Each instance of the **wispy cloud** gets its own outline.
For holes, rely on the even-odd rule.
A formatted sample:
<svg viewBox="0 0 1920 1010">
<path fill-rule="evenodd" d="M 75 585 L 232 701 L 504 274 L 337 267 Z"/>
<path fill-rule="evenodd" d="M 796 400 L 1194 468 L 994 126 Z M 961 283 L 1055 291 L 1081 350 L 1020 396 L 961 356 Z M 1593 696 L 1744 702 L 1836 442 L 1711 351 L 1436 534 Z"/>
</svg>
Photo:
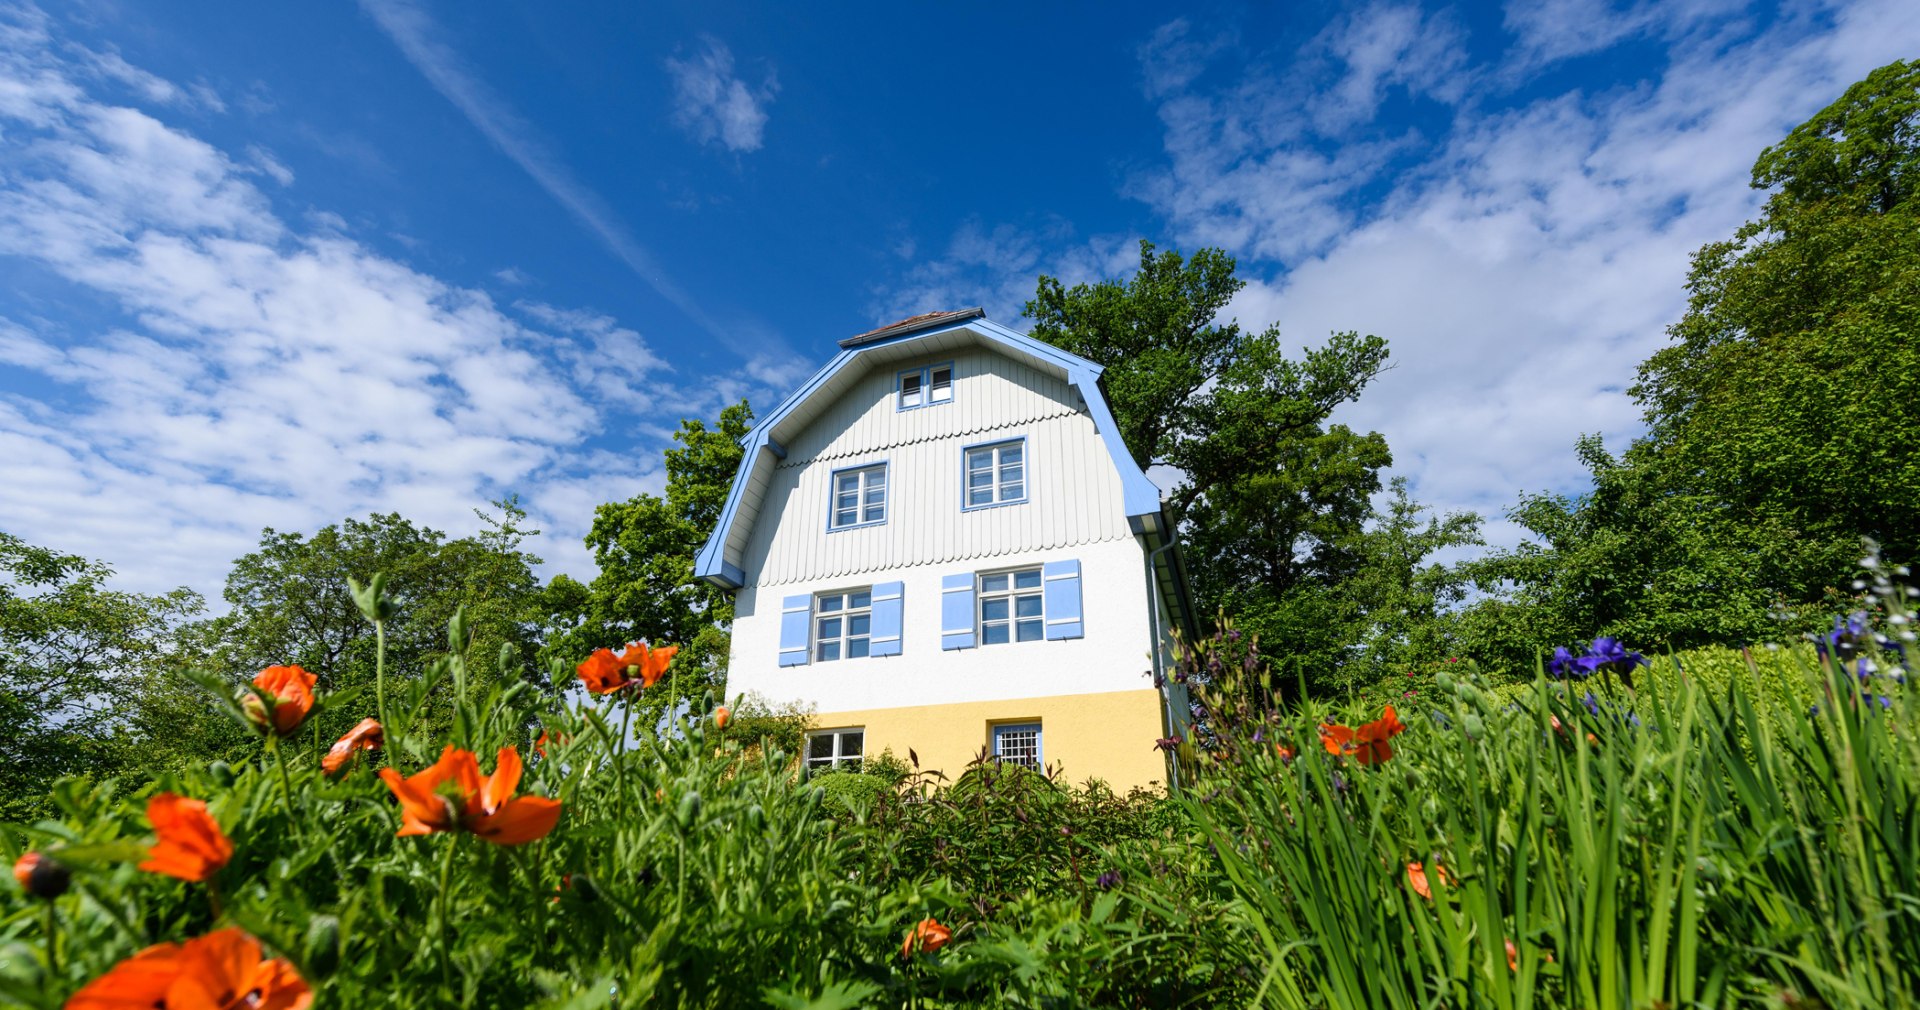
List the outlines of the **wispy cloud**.
<svg viewBox="0 0 1920 1010">
<path fill-rule="evenodd" d="M 744 359 L 792 357 L 785 344 L 761 329 L 761 342 L 750 342 L 739 335 L 748 327 L 738 320 L 720 320 L 708 312 L 663 269 L 652 252 L 635 240 L 618 216 L 595 191 L 580 181 L 531 125 L 481 79 L 452 48 L 440 40 L 433 19 L 413 0 L 361 0 L 361 7 L 394 42 L 408 61 L 482 133 L 635 273 L 697 325 Z"/>
<path fill-rule="evenodd" d="M 713 36 L 701 35 L 695 52 L 686 58 L 670 57 L 665 64 L 674 84 L 673 122 L 702 144 L 718 144 L 732 152 L 750 152 L 761 148 L 768 115 L 765 108 L 778 91 L 778 80 L 770 70 L 759 87 L 749 87 L 734 71 L 734 56 L 728 47 Z"/>
<path fill-rule="evenodd" d="M 0 261 L 0 293 L 47 289 L 53 279 L 85 309 L 71 314 L 41 312 L 44 299 L 8 298 L 0 309 L 0 361 L 16 379 L 0 397 L 0 512 L 10 533 L 115 562 L 129 586 L 152 589 L 184 584 L 216 592 L 228 561 L 251 547 L 261 528 L 309 529 L 348 515 L 390 510 L 456 532 L 471 527 L 471 507 L 516 491 L 552 536 L 540 547 L 565 571 L 591 570 L 578 542 L 596 504 L 662 486 L 660 472 L 648 466 L 665 434 L 635 452 L 625 439 L 664 425 L 646 412 L 659 404 L 634 394 L 665 367 L 638 332 L 604 316 L 547 306 L 517 315 L 504 312 L 483 292 L 446 283 L 361 244 L 334 214 L 281 218 L 263 191 L 259 155 L 236 157 L 151 113 L 101 98 L 92 61 L 61 42 L 43 17 L 0 11 Z M 709 415 L 720 404 L 703 385 L 689 411 Z M 623 435 L 612 447 L 587 448 L 612 429 Z M 172 110 L 156 89 L 140 97 Z"/>
</svg>

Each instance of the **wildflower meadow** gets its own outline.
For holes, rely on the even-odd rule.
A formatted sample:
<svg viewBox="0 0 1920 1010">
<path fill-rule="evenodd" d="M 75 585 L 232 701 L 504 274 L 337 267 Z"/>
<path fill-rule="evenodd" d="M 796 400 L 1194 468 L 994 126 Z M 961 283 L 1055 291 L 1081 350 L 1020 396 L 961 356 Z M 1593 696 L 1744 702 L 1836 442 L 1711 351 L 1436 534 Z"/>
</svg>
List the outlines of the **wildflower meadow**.
<svg viewBox="0 0 1920 1010">
<path fill-rule="evenodd" d="M 401 690 L 381 681 L 372 697 L 325 697 L 299 667 L 268 667 L 227 706 L 258 740 L 254 759 L 173 773 L 137 793 L 74 779 L 55 789 L 59 816 L 0 834 L 17 883 L 0 902 L 0 998 L 27 1007 L 585 1006 L 1080 1006 L 1257 1005 L 1278 1007 L 1913 1006 L 1920 970 L 1920 751 L 1904 641 L 1907 590 L 1893 573 L 1875 570 L 1874 610 L 1840 616 L 1832 632 L 1785 650 L 1647 657 L 1609 639 L 1545 658 L 1534 681 L 1492 690 L 1468 663 L 1442 671 L 1423 700 L 1384 708 L 1293 706 L 1255 641 L 1231 629 L 1185 647 L 1175 677 L 1194 689 L 1195 733 L 1170 748 L 1186 786 L 1173 795 L 1123 797 L 984 762 L 951 783 L 903 764 L 885 788 L 859 795 L 801 775 L 793 755 L 714 701 L 636 735 L 634 702 L 673 673 L 674 647 L 595 651 L 575 671 L 591 700 L 563 706 L 520 686 L 472 695 L 459 649 Z M 336 741 L 302 732 L 328 706 L 372 712 Z M 422 717 L 431 686 L 447 682 L 456 702 L 444 727 Z M 357 596 L 376 628 L 393 616 L 378 579 Z"/>
</svg>

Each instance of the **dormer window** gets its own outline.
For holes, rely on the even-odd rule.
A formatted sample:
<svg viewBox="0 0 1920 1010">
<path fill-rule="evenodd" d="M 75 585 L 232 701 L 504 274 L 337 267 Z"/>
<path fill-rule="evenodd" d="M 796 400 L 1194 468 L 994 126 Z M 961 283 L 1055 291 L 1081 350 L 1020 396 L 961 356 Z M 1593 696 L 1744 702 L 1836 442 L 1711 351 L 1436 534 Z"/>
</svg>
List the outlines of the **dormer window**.
<svg viewBox="0 0 1920 1010">
<path fill-rule="evenodd" d="M 952 399 L 953 366 L 950 362 L 902 371 L 897 376 L 896 406 L 899 411 L 948 402 Z"/>
</svg>

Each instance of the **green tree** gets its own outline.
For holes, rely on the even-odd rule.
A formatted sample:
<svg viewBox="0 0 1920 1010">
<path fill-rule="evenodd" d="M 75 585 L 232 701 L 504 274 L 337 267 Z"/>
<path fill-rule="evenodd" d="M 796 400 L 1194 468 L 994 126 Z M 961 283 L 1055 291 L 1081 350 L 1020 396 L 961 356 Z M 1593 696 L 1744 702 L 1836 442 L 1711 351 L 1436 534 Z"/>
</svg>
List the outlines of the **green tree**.
<svg viewBox="0 0 1920 1010">
<path fill-rule="evenodd" d="M 1219 250 L 1203 249 L 1189 257 L 1142 242 L 1140 268 L 1130 278 L 1068 287 L 1045 276 L 1025 311 L 1035 322 L 1031 335 L 1106 366 L 1102 380 L 1120 431 L 1136 462 L 1170 484 L 1163 499 L 1178 528 L 1198 607 L 1202 613 L 1225 613 L 1260 638 L 1268 653 L 1292 657 L 1315 689 L 1327 690 L 1368 674 L 1352 660 L 1397 655 L 1438 632 L 1414 632 L 1397 614 L 1407 612 L 1421 559 L 1372 552 L 1439 549 L 1471 538 L 1477 519 L 1453 517 L 1416 536 L 1398 511 L 1376 517 L 1371 502 L 1393 457 L 1383 436 L 1327 422 L 1334 409 L 1353 400 L 1385 366 L 1388 346 L 1378 337 L 1339 332 L 1294 360 L 1283 352 L 1278 325 L 1252 331 L 1221 315 L 1245 282 L 1235 276 L 1236 260 Z M 1438 605 L 1412 608 L 1438 620 Z M 1395 531 L 1388 536 L 1369 534 L 1370 526 Z M 1403 508 L 1418 512 L 1401 490 Z M 1386 573 L 1403 567 L 1397 583 Z"/>
<path fill-rule="evenodd" d="M 320 692 L 360 692 L 359 703 L 324 713 L 309 732 L 313 742 L 325 744 L 373 710 L 375 631 L 352 600 L 347 581 L 384 573 L 397 611 L 386 632 L 389 678 L 416 678 L 449 649 L 448 622 L 464 607 L 470 635 L 466 647 L 473 694 L 482 697 L 490 685 L 524 679 L 545 683 L 531 665 L 538 651 L 545 597 L 533 570 L 542 560 L 520 549 L 525 539 L 540 532 L 524 528 L 526 514 L 511 497 L 496 504 L 499 516 L 476 510 L 485 525 L 480 534 L 455 539 L 391 513 L 324 527 L 310 536 L 264 529 L 258 550 L 237 559 L 224 587 L 230 612 L 187 631 L 206 664 L 237 685 L 270 664 L 298 664 L 317 675 Z"/>
<path fill-rule="evenodd" d="M 696 419 L 683 420 L 674 438 L 680 445 L 665 451 L 666 486 L 664 496 L 643 493 L 628 500 L 600 505 L 586 540 L 600 571 L 588 586 L 564 576 L 555 577 L 547 595 L 553 632 L 542 655 L 570 667 L 595 649 L 640 641 L 681 646 L 672 668 L 679 698 L 696 698 L 707 689 L 723 690 L 734 609 L 731 594 L 692 577 L 696 555 L 715 529 L 744 452 L 742 443 L 752 427 L 753 414 L 746 401 L 723 408 L 713 429 Z M 668 691 L 654 690 L 643 696 L 650 711 L 662 711 Z"/>
<path fill-rule="evenodd" d="M 1579 496 L 1529 495 L 1509 514 L 1539 540 L 1490 557 L 1478 574 L 1492 596 L 1474 607 L 1465 624 L 1478 648 L 1530 670 L 1532 651 L 1605 632 L 1650 648 L 1732 644 L 1791 636 L 1834 598 L 1833 583 L 1851 569 L 1864 534 L 1878 539 L 1889 557 L 1911 560 L 1920 546 L 1920 457 L 1910 447 L 1920 416 L 1920 63 L 1896 62 L 1874 72 L 1757 159 L 1751 185 L 1773 191 L 1759 219 L 1695 253 L 1687 284 L 1691 299 L 1685 316 L 1668 330 L 1673 342 L 1642 363 L 1632 394 L 1645 409 L 1649 431 L 1616 459 L 1589 436 L 1579 450 L 1593 475 L 1593 491 Z"/>
<path fill-rule="evenodd" d="M 156 596 L 107 589 L 113 570 L 103 563 L 28 544 L 12 534 L 0 532 L 0 723 L 8 728 L 0 740 L 0 821 L 30 821 L 43 812 L 47 791 L 54 779 L 67 774 L 113 775 L 126 767 L 126 730 L 144 675 L 166 663 L 174 630 L 201 610 L 202 598 L 184 588 Z"/>
</svg>

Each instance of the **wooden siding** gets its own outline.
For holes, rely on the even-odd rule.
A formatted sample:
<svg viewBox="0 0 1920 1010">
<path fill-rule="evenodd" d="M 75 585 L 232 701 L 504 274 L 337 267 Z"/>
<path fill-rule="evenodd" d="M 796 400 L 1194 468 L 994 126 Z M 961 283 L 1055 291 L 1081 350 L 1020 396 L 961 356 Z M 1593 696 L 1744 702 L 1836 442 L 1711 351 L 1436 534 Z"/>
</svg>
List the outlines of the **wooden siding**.
<svg viewBox="0 0 1920 1010">
<path fill-rule="evenodd" d="M 742 560 L 750 585 L 769 585 L 1130 538 L 1119 475 L 1077 396 L 1064 382 L 993 352 L 974 350 L 955 355 L 954 401 L 902 412 L 893 406 L 895 368 L 883 365 L 855 385 L 852 393 L 827 409 L 788 445 L 788 458 L 775 467 L 756 470 L 768 480 L 758 522 L 752 523 Z M 963 446 L 1020 437 L 1027 438 L 1027 502 L 973 510 L 962 510 Z M 883 525 L 827 532 L 831 473 L 837 468 L 884 460 L 889 466 L 888 519 Z"/>
</svg>

